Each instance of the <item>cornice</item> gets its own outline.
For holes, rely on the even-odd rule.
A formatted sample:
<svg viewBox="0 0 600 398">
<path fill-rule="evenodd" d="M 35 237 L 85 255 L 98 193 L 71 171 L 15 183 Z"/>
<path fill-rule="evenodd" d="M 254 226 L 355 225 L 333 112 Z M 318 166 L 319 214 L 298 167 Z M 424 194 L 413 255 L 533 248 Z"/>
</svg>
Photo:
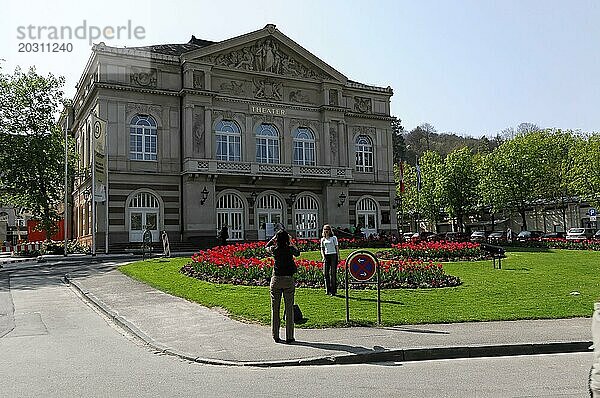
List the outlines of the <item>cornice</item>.
<svg viewBox="0 0 600 398">
<path fill-rule="evenodd" d="M 255 105 L 259 105 L 267 107 L 279 107 L 289 109 L 306 111 L 317 112 L 319 111 L 319 107 L 315 106 L 310 107 L 308 106 L 303 106 L 296 104 L 292 105 L 288 103 L 276 102 L 267 102 L 256 100 L 248 99 L 244 99 L 236 97 L 232 97 L 224 96 L 221 94 L 215 94 L 214 98 L 225 102 L 240 103 L 245 103 Z"/>
<path fill-rule="evenodd" d="M 388 121 L 393 121 L 394 117 L 386 115 L 368 114 L 349 112 L 345 112 L 345 116 L 349 117 L 367 119 L 381 120 Z"/>
<path fill-rule="evenodd" d="M 179 91 L 164 90 L 158 89 L 151 89 L 132 86 L 128 86 L 119 84 L 99 82 L 97 82 L 93 85 L 98 88 L 111 89 L 121 91 L 130 91 L 143 93 L 150 94 L 161 95 L 176 96 L 180 96 Z"/>
<path fill-rule="evenodd" d="M 106 46 L 104 43 L 100 43 L 93 46 L 92 50 L 98 53 L 124 55 L 139 58 L 144 58 L 153 60 L 168 61 L 173 63 L 180 64 L 180 60 L 178 56 L 167 55 L 167 54 L 154 53 L 147 51 L 129 48 L 122 48 Z"/>
</svg>

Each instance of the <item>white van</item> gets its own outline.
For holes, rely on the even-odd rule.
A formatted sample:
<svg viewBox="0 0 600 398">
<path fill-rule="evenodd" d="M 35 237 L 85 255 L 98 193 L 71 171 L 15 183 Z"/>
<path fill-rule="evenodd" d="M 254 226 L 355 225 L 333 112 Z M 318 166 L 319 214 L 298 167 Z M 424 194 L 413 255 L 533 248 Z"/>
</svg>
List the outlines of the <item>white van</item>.
<svg viewBox="0 0 600 398">
<path fill-rule="evenodd" d="M 568 230 L 566 237 L 567 240 L 578 241 L 582 241 L 586 240 L 591 239 L 595 232 L 591 229 L 585 228 L 572 228 Z"/>
</svg>

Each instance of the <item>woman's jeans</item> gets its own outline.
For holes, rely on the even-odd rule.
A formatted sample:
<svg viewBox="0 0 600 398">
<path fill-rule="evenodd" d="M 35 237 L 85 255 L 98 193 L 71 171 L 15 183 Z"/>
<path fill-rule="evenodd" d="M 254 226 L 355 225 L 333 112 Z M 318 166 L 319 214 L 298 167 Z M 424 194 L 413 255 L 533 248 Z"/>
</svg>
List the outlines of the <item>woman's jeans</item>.
<svg viewBox="0 0 600 398">
<path fill-rule="evenodd" d="M 275 340 L 279 338 L 280 325 L 281 321 L 280 314 L 281 297 L 283 294 L 285 310 L 286 332 L 286 339 L 289 340 L 294 339 L 294 309 L 293 311 L 295 287 L 293 276 L 278 276 L 272 275 L 270 286 L 271 304 L 271 317 L 272 335 Z"/>
<path fill-rule="evenodd" d="M 325 281 L 326 293 L 334 295 L 337 294 L 337 274 L 338 258 L 337 254 L 326 254 L 324 264 L 324 273 Z"/>
</svg>

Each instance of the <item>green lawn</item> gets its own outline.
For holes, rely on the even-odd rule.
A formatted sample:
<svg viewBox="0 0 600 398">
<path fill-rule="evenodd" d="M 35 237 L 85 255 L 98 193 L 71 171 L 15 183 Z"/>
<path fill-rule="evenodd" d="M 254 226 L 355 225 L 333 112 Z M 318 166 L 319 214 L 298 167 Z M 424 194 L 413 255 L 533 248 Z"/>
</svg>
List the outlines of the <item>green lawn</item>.
<svg viewBox="0 0 600 398">
<path fill-rule="evenodd" d="M 593 303 L 600 298 L 600 252 L 558 250 L 526 251 L 522 250 L 508 252 L 500 270 L 494 270 L 490 261 L 445 263 L 444 267 L 447 273 L 461 278 L 463 285 L 453 288 L 409 290 L 405 289 L 383 290 L 381 294 L 382 304 L 382 322 L 386 325 L 472 321 L 559 318 L 590 316 L 593 311 Z M 210 284 L 187 277 L 177 271 L 188 262 L 189 258 L 143 260 L 120 267 L 122 272 L 168 293 L 188 299 L 209 307 L 223 307 L 235 318 L 266 324 L 270 323 L 270 304 L 268 287 L 257 287 Z M 301 327 L 320 327 L 339 326 L 345 324 L 345 297 L 327 297 L 323 289 L 296 289 L 296 300 L 308 322 Z M 354 324 L 370 325 L 376 323 L 376 290 L 350 290 L 350 317 Z M 303 258 L 320 259 L 320 252 L 307 252 L 302 254 Z M 341 256 L 345 259 L 353 250 L 342 250 Z"/>
</svg>

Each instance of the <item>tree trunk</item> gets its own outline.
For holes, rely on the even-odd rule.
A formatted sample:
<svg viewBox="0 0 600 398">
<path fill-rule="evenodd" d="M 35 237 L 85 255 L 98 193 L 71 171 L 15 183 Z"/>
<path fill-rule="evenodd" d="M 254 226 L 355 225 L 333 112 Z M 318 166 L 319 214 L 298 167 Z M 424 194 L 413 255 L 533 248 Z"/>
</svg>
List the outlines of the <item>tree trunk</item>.
<svg viewBox="0 0 600 398">
<path fill-rule="evenodd" d="M 527 230 L 526 214 L 525 208 L 520 208 L 519 211 L 520 214 L 522 219 L 522 224 L 521 229 L 522 231 Z"/>
</svg>

